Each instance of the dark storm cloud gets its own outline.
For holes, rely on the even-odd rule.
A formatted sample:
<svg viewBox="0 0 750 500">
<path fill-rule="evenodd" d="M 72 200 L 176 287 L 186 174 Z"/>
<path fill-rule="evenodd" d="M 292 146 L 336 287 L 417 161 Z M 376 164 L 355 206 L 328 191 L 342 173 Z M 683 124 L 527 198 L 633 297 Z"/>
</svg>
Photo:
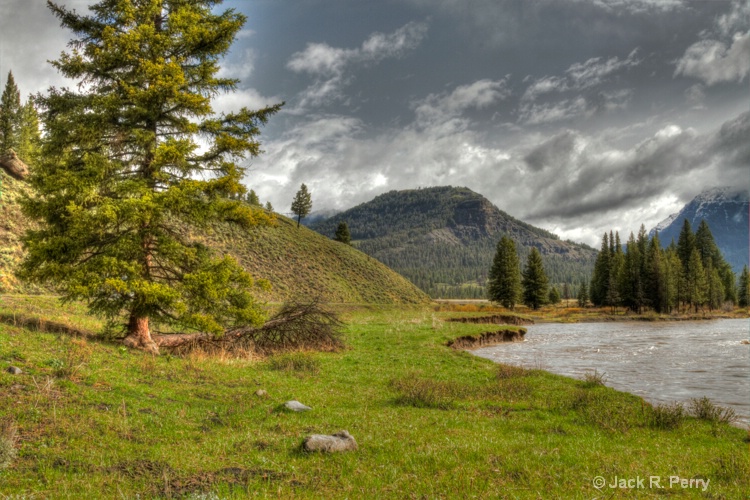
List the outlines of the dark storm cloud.
<svg viewBox="0 0 750 500">
<path fill-rule="evenodd" d="M 649 228 L 708 186 L 750 186 L 750 114 L 747 89 L 750 73 L 750 0 L 391 0 L 384 2 L 321 0 L 294 2 L 229 0 L 223 4 L 247 14 L 249 22 L 222 65 L 222 75 L 241 79 L 237 93 L 219 96 L 214 108 L 223 111 L 287 101 L 285 109 L 273 118 L 261 137 L 265 154 L 250 161 L 246 183 L 283 213 L 302 182 L 311 188 L 315 210 L 345 209 L 388 190 L 447 184 L 464 185 L 484 195 L 510 214 L 574 239 L 596 244 L 602 232 L 614 228 L 625 234 L 643 223 Z M 24 94 L 67 83 L 45 62 L 58 56 L 70 37 L 40 1 L 8 0 L 0 3 L 0 73 L 12 68 Z M 82 9 L 88 0 L 67 0 L 62 3 Z"/>
</svg>

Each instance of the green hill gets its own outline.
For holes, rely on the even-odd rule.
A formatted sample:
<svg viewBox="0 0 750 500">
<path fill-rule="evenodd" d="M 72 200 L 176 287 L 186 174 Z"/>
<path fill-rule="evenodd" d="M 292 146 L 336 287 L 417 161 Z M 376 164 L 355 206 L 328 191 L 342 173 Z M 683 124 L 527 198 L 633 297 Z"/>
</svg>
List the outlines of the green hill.
<svg viewBox="0 0 750 500">
<path fill-rule="evenodd" d="M 537 247 L 542 254 L 547 275 L 552 283 L 576 283 L 590 276 L 596 252 L 590 247 L 560 240 L 556 235 L 516 219 L 494 206 L 489 200 L 467 188 L 449 186 L 413 190 L 391 191 L 328 219 L 314 223 L 310 227 L 331 237 L 340 221 L 346 221 L 357 248 L 379 260 L 409 279 L 433 297 L 476 298 L 485 296 L 484 287 L 497 242 L 505 233 L 516 241 L 521 258 L 525 260 L 531 247 Z"/>
<path fill-rule="evenodd" d="M 330 302 L 376 303 L 391 304 L 427 302 L 427 296 L 407 280 L 376 260 L 353 248 L 331 240 L 305 227 L 296 228 L 296 223 L 277 214 L 275 224 L 267 227 L 258 227 L 248 231 L 229 224 L 217 225 L 206 231 L 191 230 L 192 236 L 223 253 L 231 254 L 255 277 L 269 280 L 273 288 L 262 296 L 264 300 L 279 301 L 295 297 L 316 298 Z M 17 200 L 27 188 L 25 184 L 2 173 L 2 199 L 0 203 L 0 291 L 30 291 L 14 277 L 13 271 L 24 254 L 19 238 L 30 225 L 21 212 Z"/>
</svg>

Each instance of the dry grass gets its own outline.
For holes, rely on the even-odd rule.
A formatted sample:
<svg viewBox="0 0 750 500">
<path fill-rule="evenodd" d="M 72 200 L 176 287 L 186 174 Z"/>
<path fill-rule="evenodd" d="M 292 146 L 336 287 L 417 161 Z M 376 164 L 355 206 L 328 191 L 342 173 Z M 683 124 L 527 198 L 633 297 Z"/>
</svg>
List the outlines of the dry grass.
<svg viewBox="0 0 750 500">
<path fill-rule="evenodd" d="M 0 470 L 7 468 L 15 458 L 17 453 L 15 447 L 17 440 L 17 429 L 15 423 L 11 420 L 0 421 Z"/>
</svg>

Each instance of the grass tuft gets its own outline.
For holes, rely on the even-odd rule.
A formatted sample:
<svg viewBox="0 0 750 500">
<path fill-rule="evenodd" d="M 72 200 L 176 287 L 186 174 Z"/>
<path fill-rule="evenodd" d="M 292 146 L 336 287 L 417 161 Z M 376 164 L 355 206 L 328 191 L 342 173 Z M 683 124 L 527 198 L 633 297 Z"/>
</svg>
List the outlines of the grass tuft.
<svg viewBox="0 0 750 500">
<path fill-rule="evenodd" d="M 730 424 L 737 421 L 738 418 L 734 409 L 722 407 L 713 403 L 710 399 L 705 397 L 691 399 L 689 404 L 690 414 L 696 418 L 714 423 L 725 423 Z"/>
<path fill-rule="evenodd" d="M 279 371 L 292 372 L 310 374 L 318 374 L 320 371 L 320 361 L 310 354 L 303 352 L 294 352 L 271 357 L 269 361 L 269 365 L 271 369 Z"/>
<path fill-rule="evenodd" d="M 391 381 L 391 388 L 400 394 L 396 399 L 396 403 L 400 405 L 421 408 L 431 408 L 447 410 L 455 407 L 457 396 L 460 391 L 458 386 L 452 383 L 441 381 L 432 380 L 420 377 L 418 374 L 412 373 L 400 378 L 395 379 Z"/>
<path fill-rule="evenodd" d="M 606 373 L 599 373 L 596 369 L 592 372 L 585 373 L 583 378 L 584 386 L 588 388 L 592 388 L 605 385 L 606 377 Z"/>
<path fill-rule="evenodd" d="M 680 428 L 684 422 L 686 417 L 685 407 L 680 403 L 676 402 L 671 404 L 660 404 L 653 407 L 652 406 L 650 422 L 651 427 L 659 429 L 670 430 Z"/>
</svg>

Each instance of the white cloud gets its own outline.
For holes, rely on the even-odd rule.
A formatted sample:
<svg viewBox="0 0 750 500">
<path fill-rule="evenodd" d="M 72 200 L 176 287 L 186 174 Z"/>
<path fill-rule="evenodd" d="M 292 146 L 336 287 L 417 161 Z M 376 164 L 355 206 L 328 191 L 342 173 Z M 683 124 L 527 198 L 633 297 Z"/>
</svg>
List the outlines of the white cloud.
<svg viewBox="0 0 750 500">
<path fill-rule="evenodd" d="M 286 67 L 296 73 L 307 73 L 317 78 L 300 96 L 297 108 L 290 111 L 299 113 L 308 108 L 320 106 L 344 98 L 342 90 L 350 80 L 346 73 L 350 66 L 375 64 L 385 59 L 402 57 L 409 51 L 417 47 L 426 36 L 427 23 L 410 22 L 392 33 L 386 34 L 377 32 L 370 35 L 358 48 L 348 49 L 333 47 L 324 43 L 309 43 L 303 51 L 293 54 Z"/>
<path fill-rule="evenodd" d="M 735 35 L 730 44 L 715 40 L 703 40 L 695 43 L 688 48 L 682 58 L 678 61 L 674 76 L 681 75 L 696 78 L 709 85 L 725 82 L 742 82 L 750 73 L 750 30 L 746 33 Z"/>
<path fill-rule="evenodd" d="M 418 124 L 423 127 L 435 126 L 447 123 L 460 116 L 465 112 L 472 109 L 485 109 L 507 98 L 510 94 L 506 79 L 496 80 L 483 79 L 473 83 L 456 87 L 451 93 L 431 94 L 414 105 Z"/>
</svg>

